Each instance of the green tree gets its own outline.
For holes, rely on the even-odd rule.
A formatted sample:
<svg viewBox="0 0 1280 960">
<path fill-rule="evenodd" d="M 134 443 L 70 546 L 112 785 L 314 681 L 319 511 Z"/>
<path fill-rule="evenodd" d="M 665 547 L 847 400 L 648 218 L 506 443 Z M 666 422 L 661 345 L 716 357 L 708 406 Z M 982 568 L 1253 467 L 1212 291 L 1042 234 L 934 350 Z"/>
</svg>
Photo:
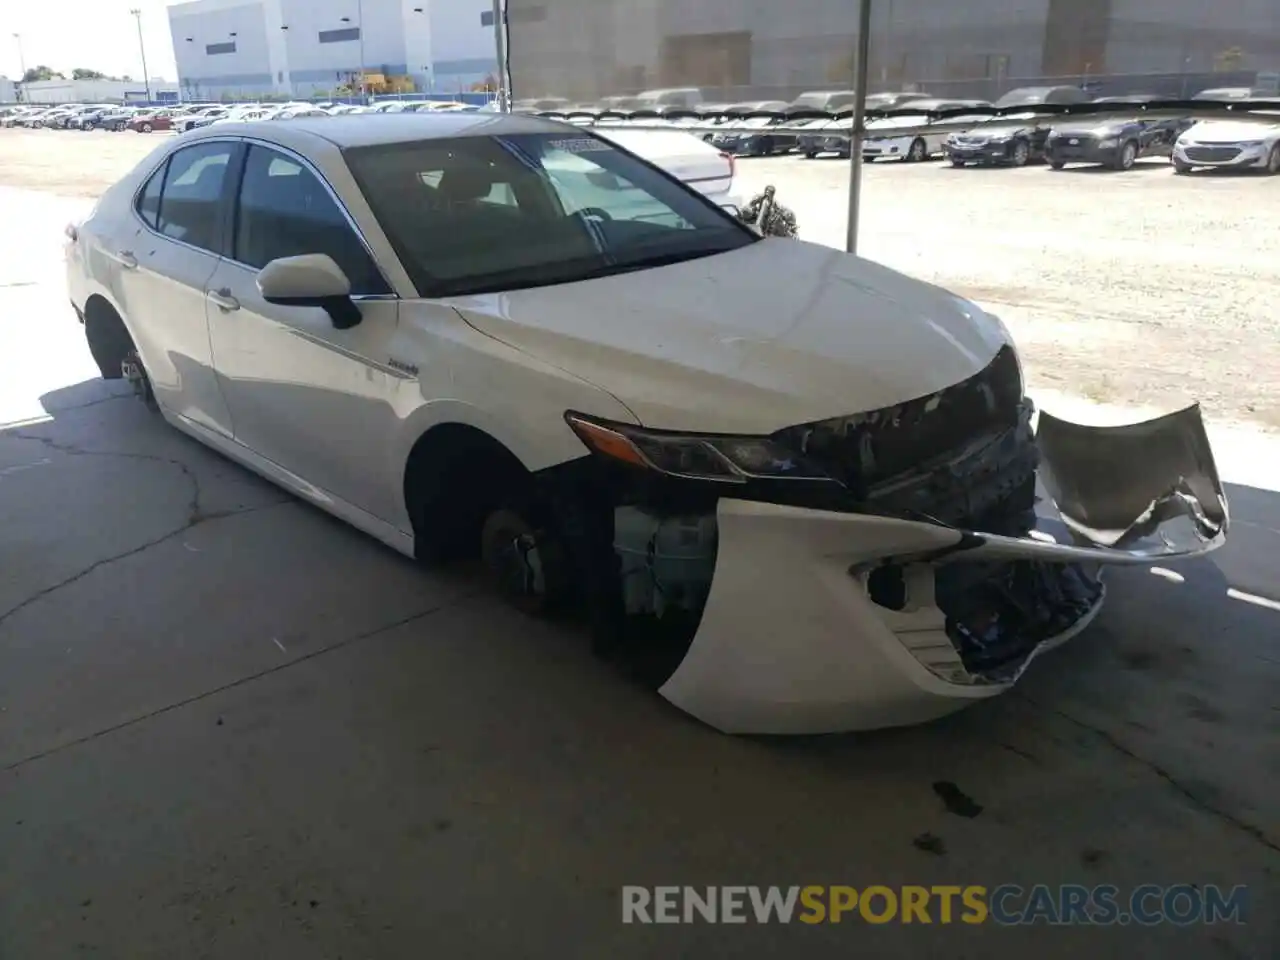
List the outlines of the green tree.
<svg viewBox="0 0 1280 960">
<path fill-rule="evenodd" d="M 72 79 L 77 80 L 99 80 L 110 79 L 104 74 L 95 70 L 84 68 L 74 68 L 72 72 Z"/>
<path fill-rule="evenodd" d="M 65 79 L 63 74 L 53 70 L 49 67 L 44 65 L 39 65 L 26 71 L 23 77 L 23 82 L 26 83 L 44 81 L 56 79 Z"/>
</svg>

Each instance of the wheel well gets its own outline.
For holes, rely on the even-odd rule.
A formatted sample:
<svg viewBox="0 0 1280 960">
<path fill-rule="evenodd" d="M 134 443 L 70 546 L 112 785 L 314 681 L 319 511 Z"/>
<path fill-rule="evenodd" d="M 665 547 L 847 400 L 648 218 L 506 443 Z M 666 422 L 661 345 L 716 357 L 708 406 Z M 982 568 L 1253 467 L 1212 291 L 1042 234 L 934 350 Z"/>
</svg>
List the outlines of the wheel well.
<svg viewBox="0 0 1280 960">
<path fill-rule="evenodd" d="M 102 295 L 94 294 L 88 298 L 84 310 L 85 333 L 92 356 L 104 379 L 121 379 L 123 375 L 121 367 L 126 355 L 135 347 L 122 319 L 112 305 Z"/>
<path fill-rule="evenodd" d="M 479 554 L 480 530 L 488 514 L 497 507 L 514 503 L 524 498 L 532 477 L 517 457 L 504 445 L 482 430 L 463 424 L 449 423 L 432 427 L 416 441 L 408 457 L 404 475 L 404 498 L 415 535 L 415 552 L 420 560 L 437 561 L 471 558 Z"/>
</svg>

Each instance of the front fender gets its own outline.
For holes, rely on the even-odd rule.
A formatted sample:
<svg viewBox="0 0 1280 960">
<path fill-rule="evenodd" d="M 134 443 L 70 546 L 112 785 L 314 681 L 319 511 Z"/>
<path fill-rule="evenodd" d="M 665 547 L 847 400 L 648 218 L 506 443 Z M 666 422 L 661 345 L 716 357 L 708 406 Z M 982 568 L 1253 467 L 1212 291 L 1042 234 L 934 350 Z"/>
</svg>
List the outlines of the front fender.
<svg viewBox="0 0 1280 960">
<path fill-rule="evenodd" d="M 608 392 L 554 366 L 545 363 L 467 326 L 457 339 L 437 340 L 433 346 L 442 356 L 445 376 L 421 380 L 421 400 L 402 418 L 389 451 L 388 473 L 397 486 L 390 502 L 401 504 L 403 528 L 408 529 L 408 508 L 404 501 L 403 478 L 411 451 L 418 440 L 432 428 L 444 424 L 461 424 L 484 432 L 508 449 L 530 473 L 587 455 L 587 449 L 566 423 L 563 416 L 569 409 L 620 422 L 638 423 L 633 413 Z"/>
</svg>

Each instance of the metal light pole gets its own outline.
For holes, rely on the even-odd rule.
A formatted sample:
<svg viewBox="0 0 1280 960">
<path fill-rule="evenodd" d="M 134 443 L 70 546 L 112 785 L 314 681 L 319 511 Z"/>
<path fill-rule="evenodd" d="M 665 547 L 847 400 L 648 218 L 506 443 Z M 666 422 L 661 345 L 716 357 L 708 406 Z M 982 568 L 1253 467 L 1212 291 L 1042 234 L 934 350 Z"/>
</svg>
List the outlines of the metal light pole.
<svg viewBox="0 0 1280 960">
<path fill-rule="evenodd" d="M 846 239 L 846 251 L 852 253 L 857 253 L 857 247 L 863 163 L 863 146 L 865 135 L 865 114 L 870 53 L 871 19 L 873 0 L 860 0 L 856 55 L 853 86 L 856 94 L 854 103 L 850 144 L 850 164 L 848 188 L 848 217 Z"/>
<path fill-rule="evenodd" d="M 145 47 L 141 24 L 141 9 L 134 8 L 129 11 L 135 18 L 137 22 L 138 37 L 142 63 L 142 67 L 147 100 L 149 104 L 152 100 L 148 68 L 146 62 Z"/>
<path fill-rule="evenodd" d="M 506 13 L 504 0 L 492 0 L 495 41 L 495 51 L 497 59 L 498 98 L 499 110 L 503 112 L 509 112 L 511 107 L 510 80 L 506 68 L 507 61 L 506 48 L 507 44 L 506 29 Z"/>
<path fill-rule="evenodd" d="M 360 70 L 360 90 L 362 103 L 367 100 L 365 49 L 365 40 L 363 32 L 363 0 L 357 0 L 357 11 Z"/>
<path fill-rule="evenodd" d="M 22 43 L 21 34 L 15 32 L 12 35 L 16 42 L 20 65 L 21 73 L 21 79 L 25 81 L 26 71 L 25 58 Z"/>
</svg>

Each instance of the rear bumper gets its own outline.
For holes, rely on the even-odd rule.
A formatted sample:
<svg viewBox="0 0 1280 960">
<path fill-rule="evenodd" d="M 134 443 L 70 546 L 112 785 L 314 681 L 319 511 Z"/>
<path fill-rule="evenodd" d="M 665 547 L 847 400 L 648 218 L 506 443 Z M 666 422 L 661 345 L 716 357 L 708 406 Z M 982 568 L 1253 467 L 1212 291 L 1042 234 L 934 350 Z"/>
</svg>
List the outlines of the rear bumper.
<svg viewBox="0 0 1280 960">
<path fill-rule="evenodd" d="M 880 139 L 864 141 L 863 148 L 863 157 L 878 158 L 882 157 L 899 158 L 907 156 L 914 138 L 895 138 L 893 139 Z"/>
<path fill-rule="evenodd" d="M 1149 565 L 1208 553 L 1225 541 L 1229 514 L 1197 407 L 1147 423 L 1113 428 L 1082 427 L 1042 415 L 1040 426 L 1042 510 L 1035 529 L 1022 537 L 997 536 L 925 522 L 865 514 L 841 513 L 726 499 L 717 508 L 719 544 L 710 594 L 690 650 L 659 691 L 673 704 L 726 733 L 805 734 L 876 728 L 928 721 L 1009 689 L 1036 658 L 1081 632 L 1100 610 L 1105 593 L 1095 571 L 1105 564 Z M 984 586 L 987 577 L 1027 589 L 975 620 L 971 594 L 955 594 L 956 583 Z M 998 636 L 1006 622 L 1027 623 L 1028 636 Z M 885 592 L 874 584 L 890 570 L 899 588 Z M 988 669 L 983 643 L 999 654 L 999 667 Z M 1015 612 L 1031 608 L 1021 620 L 1003 620 L 1001 611 Z"/>
<path fill-rule="evenodd" d="M 996 163 L 1005 162 L 1010 159 L 1010 142 L 1001 142 L 996 144 L 966 145 L 945 144 L 944 149 L 947 158 L 956 161 L 979 163 Z"/>
<path fill-rule="evenodd" d="M 1120 146 L 1117 142 L 1103 148 L 1097 141 L 1090 141 L 1083 138 L 1065 138 L 1061 141 L 1051 140 L 1046 144 L 1046 158 L 1049 162 L 1098 164 L 1109 165 L 1118 162 L 1121 150 Z M 1076 144 L 1071 143 L 1071 139 L 1078 139 Z"/>
</svg>

